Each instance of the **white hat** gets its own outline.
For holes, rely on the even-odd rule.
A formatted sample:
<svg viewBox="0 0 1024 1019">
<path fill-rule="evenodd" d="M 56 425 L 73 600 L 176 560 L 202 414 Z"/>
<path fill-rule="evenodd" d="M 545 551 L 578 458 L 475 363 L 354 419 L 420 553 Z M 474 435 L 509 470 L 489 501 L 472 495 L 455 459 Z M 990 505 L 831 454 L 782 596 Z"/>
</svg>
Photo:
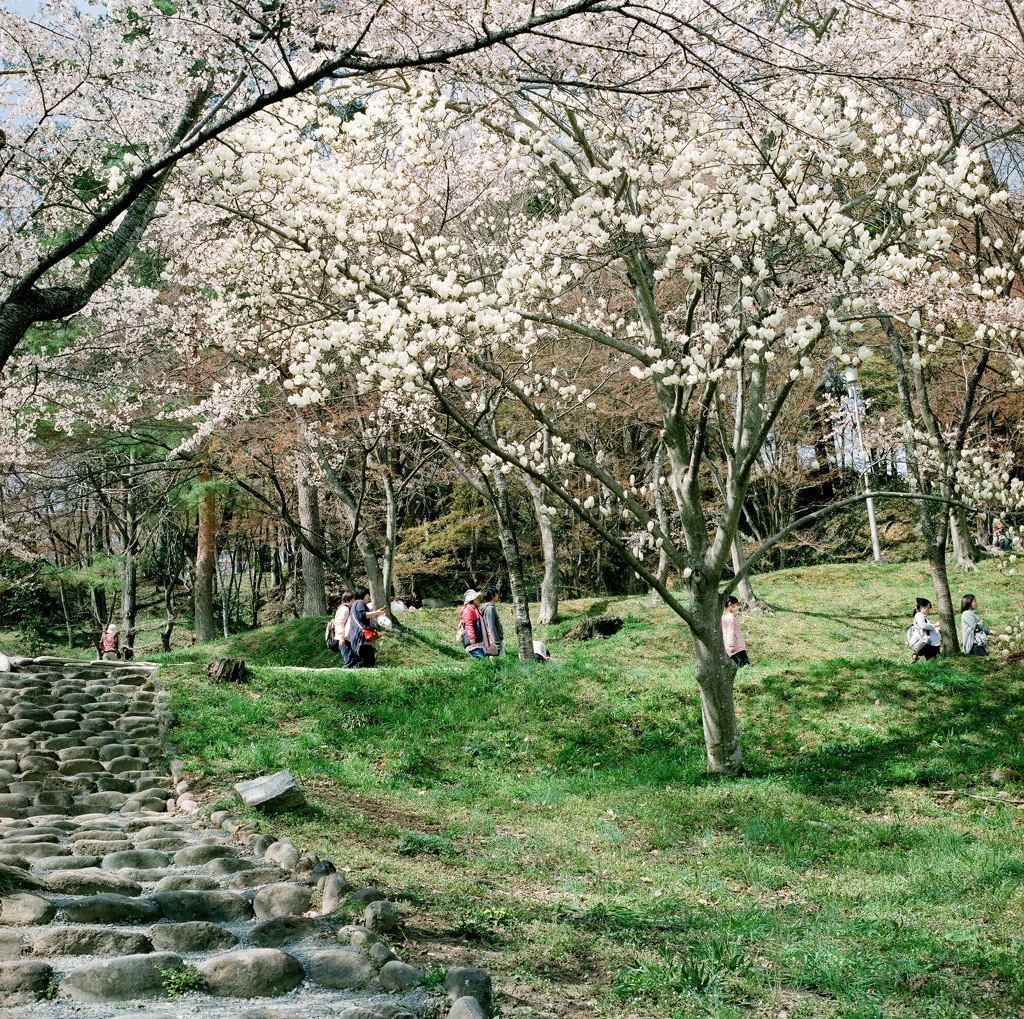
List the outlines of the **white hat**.
<svg viewBox="0 0 1024 1019">
<path fill-rule="evenodd" d="M 118 633 L 118 628 L 116 624 L 111 623 L 107 628 L 107 633 Z"/>
<path fill-rule="evenodd" d="M 481 596 L 481 593 L 473 589 L 468 589 L 463 596 L 463 604 L 467 604 L 475 600 Z"/>
</svg>

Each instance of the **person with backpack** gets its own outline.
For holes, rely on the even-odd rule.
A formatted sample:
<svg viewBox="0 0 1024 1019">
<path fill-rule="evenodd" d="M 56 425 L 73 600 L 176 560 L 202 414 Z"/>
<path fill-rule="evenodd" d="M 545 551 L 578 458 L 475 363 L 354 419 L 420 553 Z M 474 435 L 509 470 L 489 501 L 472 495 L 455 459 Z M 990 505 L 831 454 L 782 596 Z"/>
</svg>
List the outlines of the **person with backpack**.
<svg viewBox="0 0 1024 1019">
<path fill-rule="evenodd" d="M 119 635 L 118 628 L 115 624 L 111 623 L 107 628 L 100 640 L 99 645 L 100 657 L 104 660 L 119 660 L 120 656 L 119 647 Z"/>
<path fill-rule="evenodd" d="M 743 667 L 751 664 L 743 635 L 740 621 L 734 613 L 739 604 L 737 597 L 731 596 L 727 600 L 721 622 L 725 647 L 728 655 L 738 667 Z"/>
<path fill-rule="evenodd" d="M 479 604 L 483 596 L 481 592 L 471 589 L 464 593 L 458 635 L 467 653 L 474 658 L 487 658 L 483 618 Z"/>
<path fill-rule="evenodd" d="M 350 647 L 351 663 L 348 668 L 373 668 L 376 664 L 376 641 L 381 637 L 381 631 L 371 622 L 372 618 L 379 616 L 387 611 L 386 607 L 370 610 L 366 601 L 369 591 L 366 586 L 357 586 L 354 590 L 346 631 Z"/>
<path fill-rule="evenodd" d="M 499 597 L 497 588 L 489 584 L 484 590 L 481 597 L 482 604 L 481 613 L 483 619 L 485 652 L 488 656 L 497 657 L 504 657 L 503 634 L 503 627 L 497 609 Z"/>
<path fill-rule="evenodd" d="M 353 668 L 353 660 L 350 642 L 347 635 L 348 625 L 354 593 L 345 589 L 332 621 L 328 624 L 327 645 L 330 650 L 341 653 L 343 661 L 343 668 Z"/>
<path fill-rule="evenodd" d="M 907 631 L 907 642 L 914 654 L 912 661 L 916 662 L 921 658 L 928 660 L 939 655 L 941 646 L 941 636 L 939 626 L 930 622 L 928 616 L 932 606 L 930 600 L 918 597 L 912 625 Z"/>
<path fill-rule="evenodd" d="M 977 612 L 978 606 L 977 597 L 973 594 L 966 594 L 961 598 L 962 649 L 964 654 L 979 656 L 988 656 L 987 645 L 991 636 L 996 635 L 994 631 L 987 628 Z"/>
</svg>

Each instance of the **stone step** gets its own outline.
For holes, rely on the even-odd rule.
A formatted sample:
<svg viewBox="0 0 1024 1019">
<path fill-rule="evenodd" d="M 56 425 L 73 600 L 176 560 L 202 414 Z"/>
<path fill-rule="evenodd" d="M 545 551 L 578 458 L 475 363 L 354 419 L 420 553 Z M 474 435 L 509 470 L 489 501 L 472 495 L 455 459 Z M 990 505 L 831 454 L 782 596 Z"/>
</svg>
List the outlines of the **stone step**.
<svg viewBox="0 0 1024 1019">
<path fill-rule="evenodd" d="M 189 1014 L 208 1013 L 212 1019 L 307 1019 L 312 1014 L 353 1019 L 424 1019 L 438 1015 L 439 1002 L 419 970 L 400 960 L 383 938 L 399 924 L 398 908 L 377 887 L 354 889 L 334 865 L 220 811 L 207 818 L 200 813 L 178 762 L 170 763 L 159 737 L 170 718 L 154 665 L 80 662 L 51 658 L 14 661 L 18 672 L 0 674 L 0 865 L 26 886 L 0 898 L 0 1008 L 57 999 L 60 1015 L 71 1009 L 83 1019 L 108 1019 L 111 1003 L 153 1000 L 136 1019 L 177 1017 L 174 994 L 189 994 Z M 470 976 L 447 987 L 451 1019 L 482 1019 L 491 1001 L 487 973 L 466 970 Z M 252 788 L 267 789 L 282 781 L 295 796 L 291 776 L 256 783 Z M 284 995 L 283 1001 L 261 1007 L 259 1000 Z"/>
</svg>

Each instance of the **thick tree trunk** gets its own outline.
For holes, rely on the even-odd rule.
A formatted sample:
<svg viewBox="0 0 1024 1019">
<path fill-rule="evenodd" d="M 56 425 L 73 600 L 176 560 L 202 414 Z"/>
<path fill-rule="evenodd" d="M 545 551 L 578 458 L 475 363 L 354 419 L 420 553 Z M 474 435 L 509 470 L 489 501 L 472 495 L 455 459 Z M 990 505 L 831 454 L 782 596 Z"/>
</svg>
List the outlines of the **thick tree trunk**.
<svg viewBox="0 0 1024 1019">
<path fill-rule="evenodd" d="M 122 566 L 121 614 L 121 629 L 122 647 L 133 649 L 137 614 L 137 559 L 133 550 L 125 550 Z"/>
<path fill-rule="evenodd" d="M 941 650 L 944 655 L 954 655 L 959 653 L 960 647 L 956 609 L 952 599 L 947 571 L 945 541 L 941 540 L 935 543 L 929 542 L 927 551 L 930 572 L 932 576 L 941 627 Z"/>
<path fill-rule="evenodd" d="M 213 641 L 217 636 L 214 603 L 214 581 L 216 566 L 216 551 L 217 509 L 216 496 L 210 484 L 211 474 L 205 471 L 199 477 L 204 486 L 199 505 L 194 597 L 195 640 L 197 644 Z"/>
<path fill-rule="evenodd" d="M 741 579 L 736 590 L 737 597 L 749 608 L 756 608 L 758 603 L 751 581 L 748 574 Z M 745 561 L 741 538 L 738 531 L 733 538 L 731 549 L 732 564 L 735 573 L 739 573 Z"/>
<path fill-rule="evenodd" d="M 509 502 L 505 477 L 499 469 L 492 473 L 492 485 L 495 496 L 494 506 L 499 536 L 508 569 L 514 618 L 520 659 L 526 661 L 534 661 L 532 625 L 526 591 L 524 567 L 515 531 L 514 522 Z"/>
<path fill-rule="evenodd" d="M 101 587 L 92 587 L 90 590 L 90 607 L 94 628 L 102 632 L 105 628 L 109 620 L 107 598 L 105 589 Z"/>
<path fill-rule="evenodd" d="M 303 582 L 303 617 L 321 617 L 327 615 L 324 567 L 322 559 L 304 546 L 301 551 Z M 304 535 L 311 545 L 322 552 L 324 545 L 319 506 L 318 489 L 313 485 L 301 481 L 298 486 L 298 505 L 300 524 Z"/>
<path fill-rule="evenodd" d="M 966 510 L 961 507 L 953 506 L 950 510 L 950 531 L 954 553 L 960 566 L 964 569 L 975 569 L 978 561 L 978 554 L 976 545 L 972 537 L 972 529 Z"/>
<path fill-rule="evenodd" d="M 134 649 L 135 630 L 137 615 L 137 588 L 139 537 L 139 525 L 136 512 L 135 485 L 135 458 L 133 454 L 129 461 L 128 475 L 122 484 L 122 501 L 124 513 L 122 537 L 124 545 L 123 553 L 121 599 L 121 647 L 130 651 Z"/>
<path fill-rule="evenodd" d="M 174 587 L 176 578 L 165 585 L 164 598 L 166 616 L 165 623 L 160 634 L 163 651 L 168 654 L 171 650 L 171 638 L 176 620 L 174 608 L 175 596 Z"/>
<path fill-rule="evenodd" d="M 382 566 L 382 583 L 388 607 L 394 595 L 394 562 L 399 530 L 397 496 L 389 473 L 386 469 L 383 473 L 383 485 L 385 490 L 386 508 L 384 551 Z"/>
<path fill-rule="evenodd" d="M 356 541 L 357 547 L 361 555 L 367 578 L 367 585 L 370 590 L 370 596 L 374 607 L 390 607 L 389 593 L 386 587 L 383 573 L 377 553 L 372 542 L 365 533 L 360 532 Z"/>
<path fill-rule="evenodd" d="M 554 530 L 549 516 L 545 511 L 547 507 L 544 488 L 525 475 L 523 480 L 532 497 L 541 540 L 544 567 L 540 588 L 540 605 L 538 622 L 542 625 L 548 625 L 557 621 L 558 613 L 558 596 L 559 570 Z"/>
<path fill-rule="evenodd" d="M 742 770 L 742 756 L 733 690 L 736 667 L 726 652 L 721 626 L 721 611 L 717 585 L 699 581 L 691 586 L 691 606 L 697 627 L 693 634 L 696 662 L 696 677 L 700 689 L 703 726 L 709 771 L 730 777 L 737 775 Z"/>
</svg>

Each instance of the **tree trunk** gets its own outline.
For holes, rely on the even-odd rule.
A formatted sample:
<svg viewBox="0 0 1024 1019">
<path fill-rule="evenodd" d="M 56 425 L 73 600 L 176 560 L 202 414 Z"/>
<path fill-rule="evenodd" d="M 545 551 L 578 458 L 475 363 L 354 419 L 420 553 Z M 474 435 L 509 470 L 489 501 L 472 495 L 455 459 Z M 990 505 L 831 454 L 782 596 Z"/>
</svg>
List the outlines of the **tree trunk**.
<svg viewBox="0 0 1024 1019">
<path fill-rule="evenodd" d="M 303 617 L 321 617 L 327 614 L 324 568 L 322 559 L 304 546 L 301 550 L 303 582 Z M 298 505 L 300 524 L 304 535 L 311 545 L 322 552 L 324 543 L 319 508 L 318 489 L 313 485 L 301 481 L 298 485 Z"/>
<path fill-rule="evenodd" d="M 516 633 L 519 646 L 519 656 L 522 661 L 534 661 L 532 626 L 526 590 L 524 567 L 515 531 L 513 518 L 509 502 L 505 475 L 498 469 L 493 472 L 494 506 L 499 536 L 508 569 Z"/>
<path fill-rule="evenodd" d="M 382 568 L 382 583 L 388 607 L 394 595 L 394 562 L 399 529 L 397 497 L 390 473 L 385 464 L 385 469 L 382 473 L 385 494 L 386 508 L 384 550 Z"/>
<path fill-rule="evenodd" d="M 696 662 L 696 677 L 700 689 L 703 726 L 709 771 L 730 777 L 737 775 L 742 770 L 742 757 L 733 691 L 736 666 L 726 653 L 721 626 L 721 609 L 717 585 L 699 581 L 691 585 L 691 606 L 697 626 L 693 633 Z"/>
<path fill-rule="evenodd" d="M 137 584 L 139 541 L 139 528 L 136 510 L 135 486 L 135 454 L 130 456 L 126 479 L 122 483 L 124 557 L 122 565 L 121 610 L 121 630 L 122 648 L 133 650 L 137 615 Z"/>
<path fill-rule="evenodd" d="M 659 527 L 664 535 L 670 535 L 670 522 L 665 497 L 664 488 L 661 482 L 662 472 L 664 465 L 664 445 L 659 442 L 652 473 L 652 482 L 654 489 L 655 508 Z M 659 562 L 656 576 L 660 583 L 666 584 L 671 564 L 667 550 L 662 546 L 659 550 Z M 651 602 L 652 607 L 661 603 L 663 599 L 656 588 L 651 591 Z"/>
<path fill-rule="evenodd" d="M 540 605 L 538 622 L 542 625 L 549 625 L 557 621 L 558 613 L 558 596 L 559 570 L 554 530 L 549 516 L 545 511 L 547 507 L 544 488 L 525 475 L 523 480 L 532 497 L 542 545 L 544 567 L 540 590 Z"/>
<path fill-rule="evenodd" d="M 744 603 L 747 608 L 757 608 L 757 599 L 748 574 L 741 579 L 736 590 L 738 598 Z M 732 561 L 734 572 L 738 574 L 744 564 L 745 560 L 742 542 L 738 530 L 734 535 L 731 548 Z"/>
<path fill-rule="evenodd" d="M 94 628 L 102 632 L 105 628 L 109 620 L 107 598 L 105 589 L 101 587 L 92 587 L 90 590 L 90 607 Z"/>
<path fill-rule="evenodd" d="M 915 500 L 940 616 L 942 650 L 945 655 L 959 653 L 959 637 L 946 566 L 946 552 L 949 514 L 945 505 L 937 519 L 933 511 L 926 500 Z M 889 337 L 901 407 L 905 421 L 912 423 L 916 420 L 912 398 L 911 381 L 908 374 L 901 338 L 893 323 L 887 320 L 884 324 Z M 904 445 L 911 491 L 925 494 L 926 487 L 913 439 L 909 439 Z M 919 397 L 925 392 L 917 377 Z"/>
<path fill-rule="evenodd" d="M 950 508 L 950 528 L 953 550 L 961 568 L 970 570 L 976 568 L 978 560 L 977 548 L 971 534 L 972 528 L 965 509 L 955 506 Z"/>
<path fill-rule="evenodd" d="M 928 556 L 929 568 L 932 576 L 941 626 L 941 650 L 944 655 L 957 655 L 960 651 L 960 647 L 956 609 L 951 594 L 947 571 L 945 541 L 941 541 L 928 544 Z"/>
<path fill-rule="evenodd" d="M 204 470 L 199 477 L 204 486 L 199 506 L 194 596 L 195 642 L 199 644 L 213 641 L 217 636 L 214 605 L 214 579 L 216 567 L 215 549 L 217 524 L 217 506 L 215 493 L 210 485 L 211 474 Z"/>
<path fill-rule="evenodd" d="M 137 560 L 134 550 L 126 549 L 124 555 L 122 566 L 121 610 L 123 647 L 133 649 L 137 614 Z"/>
<path fill-rule="evenodd" d="M 164 653 L 169 653 L 171 649 L 170 641 L 176 620 L 174 605 L 175 596 L 174 587 L 175 581 L 169 578 L 169 582 L 165 585 L 164 598 L 166 617 L 165 623 L 161 631 L 161 642 Z"/>
<path fill-rule="evenodd" d="M 74 647 L 74 637 L 72 625 L 66 598 L 65 590 L 62 579 L 58 577 L 58 583 L 61 603 L 68 639 L 68 647 Z"/>
</svg>

